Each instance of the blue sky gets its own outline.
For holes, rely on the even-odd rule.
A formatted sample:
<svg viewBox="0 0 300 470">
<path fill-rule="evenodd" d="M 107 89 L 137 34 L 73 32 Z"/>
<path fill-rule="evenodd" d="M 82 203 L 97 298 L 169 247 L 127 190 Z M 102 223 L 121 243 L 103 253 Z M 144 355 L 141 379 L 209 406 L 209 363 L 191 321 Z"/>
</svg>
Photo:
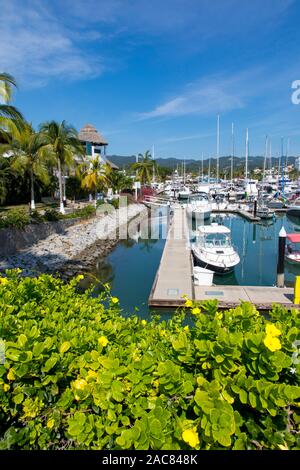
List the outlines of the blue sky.
<svg viewBox="0 0 300 470">
<path fill-rule="evenodd" d="M 195 158 L 216 156 L 216 115 L 221 115 L 221 155 L 230 154 L 231 123 L 235 122 L 237 155 L 244 155 L 246 127 L 250 128 L 250 155 L 263 154 L 266 133 L 271 137 L 273 155 L 280 151 L 280 138 L 290 139 L 290 154 L 300 154 L 300 107 L 291 103 L 292 82 L 300 78 L 300 1 L 294 0 L 53 0 L 0 0 L 1 21 L 0 36 L 0 70 L 14 74 L 19 85 L 13 101 L 35 126 L 46 119 L 66 120 L 79 129 L 87 122 L 94 124 L 110 142 L 108 153 L 130 155 L 150 149 L 154 143 L 156 157 L 183 156 Z"/>
</svg>

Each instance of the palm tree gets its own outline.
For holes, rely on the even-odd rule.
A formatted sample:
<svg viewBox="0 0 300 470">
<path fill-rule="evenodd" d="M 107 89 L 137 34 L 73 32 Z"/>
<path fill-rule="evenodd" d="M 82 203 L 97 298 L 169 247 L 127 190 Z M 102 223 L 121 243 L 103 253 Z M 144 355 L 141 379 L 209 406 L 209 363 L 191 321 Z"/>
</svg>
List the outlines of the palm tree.
<svg viewBox="0 0 300 470">
<path fill-rule="evenodd" d="M 95 207 L 97 204 L 97 191 L 102 187 L 107 187 L 109 182 L 108 177 L 110 170 L 109 164 L 103 164 L 98 156 L 91 160 L 88 168 L 84 171 L 81 186 L 89 191 L 94 192 L 95 196 L 95 201 L 94 199 Z M 82 165 L 86 167 L 86 164 Z"/>
<path fill-rule="evenodd" d="M 142 184 L 146 184 L 150 182 L 151 180 L 151 174 L 156 164 L 157 163 L 152 160 L 151 154 L 149 150 L 147 150 L 144 155 L 140 154 L 138 155 L 138 159 L 141 158 L 141 161 L 138 161 L 132 165 L 132 168 L 136 171 L 139 178 Z"/>
<path fill-rule="evenodd" d="M 30 181 L 31 205 L 31 209 L 35 210 L 34 180 L 35 175 L 44 183 L 48 183 L 49 177 L 45 163 L 45 159 L 42 151 L 46 144 L 44 136 L 40 133 L 36 133 L 30 123 L 24 123 L 23 128 L 20 130 L 15 132 L 12 136 L 9 143 L 2 147 L 12 154 L 12 169 L 29 174 Z"/>
<path fill-rule="evenodd" d="M 82 157 L 84 154 L 84 149 L 80 141 L 79 141 L 77 132 L 75 128 L 67 124 L 65 120 L 60 123 L 54 121 L 50 121 L 40 125 L 40 131 L 43 135 L 45 140 L 45 151 L 53 155 L 57 163 L 59 186 L 60 207 L 60 211 L 63 215 L 65 212 L 63 198 L 62 166 L 71 165 L 74 161 L 75 155 Z"/>
<path fill-rule="evenodd" d="M 16 83 L 14 78 L 9 74 L 0 72 L 0 97 L 3 102 L 4 103 L 0 103 L 0 140 L 7 141 L 7 131 L 12 132 L 22 127 L 23 117 L 21 113 L 13 106 L 9 105 L 10 99 L 11 101 L 13 87 L 16 87 Z"/>
</svg>

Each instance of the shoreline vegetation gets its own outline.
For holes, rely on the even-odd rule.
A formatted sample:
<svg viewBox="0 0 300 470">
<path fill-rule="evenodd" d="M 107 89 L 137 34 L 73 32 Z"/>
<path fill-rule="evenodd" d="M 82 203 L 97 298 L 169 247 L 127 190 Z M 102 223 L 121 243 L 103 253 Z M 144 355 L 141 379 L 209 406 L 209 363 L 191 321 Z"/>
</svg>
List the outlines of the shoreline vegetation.
<svg viewBox="0 0 300 470">
<path fill-rule="evenodd" d="M 45 274 L 35 278 L 23 277 L 17 269 L 0 278 L 0 335 L 5 342 L 2 353 L 6 359 L 0 367 L 0 420 L 1 432 L 0 449 L 23 449 L 158 450 L 280 450 L 299 449 L 299 415 L 298 410 L 300 394 L 297 378 L 300 366 L 295 360 L 295 343 L 299 329 L 299 310 L 288 311 L 275 305 L 267 319 L 259 314 L 251 304 L 245 303 L 234 309 L 219 313 L 217 301 L 210 301 L 201 305 L 186 299 L 185 307 L 179 311 L 168 321 L 160 321 L 158 317 L 149 322 L 133 315 L 126 318 L 122 316 L 118 298 L 111 296 L 108 286 L 97 298 L 93 298 L 90 290 L 79 294 L 78 289 L 82 276 L 73 279 L 68 283 Z M 185 322 L 191 315 L 194 320 L 189 327 Z"/>
</svg>

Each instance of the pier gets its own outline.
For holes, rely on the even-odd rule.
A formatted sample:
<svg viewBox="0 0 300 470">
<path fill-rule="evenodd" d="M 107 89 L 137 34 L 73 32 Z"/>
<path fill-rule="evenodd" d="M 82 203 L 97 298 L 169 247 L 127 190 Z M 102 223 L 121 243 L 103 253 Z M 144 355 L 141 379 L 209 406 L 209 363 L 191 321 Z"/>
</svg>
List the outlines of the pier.
<svg viewBox="0 0 300 470">
<path fill-rule="evenodd" d="M 202 301 L 218 299 L 220 309 L 236 308 L 243 301 L 251 302 L 257 309 L 263 311 L 270 310 L 273 304 L 278 304 L 287 308 L 299 308 L 299 305 L 294 305 L 294 289 L 263 286 L 216 285 L 212 286 L 200 286 L 194 285 L 193 278 L 193 259 L 189 244 L 186 215 L 185 210 L 179 206 L 174 206 L 174 214 L 169 227 L 168 234 L 161 260 L 151 291 L 148 303 L 150 307 L 157 307 L 175 308 L 184 305 L 185 301 L 183 295 L 194 301 Z"/>
</svg>

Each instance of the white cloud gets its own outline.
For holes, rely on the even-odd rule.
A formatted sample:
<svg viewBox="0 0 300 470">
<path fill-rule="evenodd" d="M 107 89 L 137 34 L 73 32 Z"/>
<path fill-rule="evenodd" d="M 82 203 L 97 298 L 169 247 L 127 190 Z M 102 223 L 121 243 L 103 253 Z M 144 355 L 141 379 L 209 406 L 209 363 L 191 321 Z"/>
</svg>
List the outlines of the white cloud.
<svg viewBox="0 0 300 470">
<path fill-rule="evenodd" d="M 99 75 L 103 70 L 103 66 L 100 61 L 83 52 L 73 39 L 72 35 L 62 24 L 59 19 L 52 15 L 41 3 L 34 0 L 26 2 L 0 0 L 0 9 L 2 18 L 0 32 L 0 69 L 14 74 L 23 85 L 30 86 L 39 86 L 44 84 L 52 77 L 71 80 L 89 78 Z M 97 37 L 94 32 L 91 37 Z M 87 40 L 92 40 L 88 35 Z"/>
</svg>

